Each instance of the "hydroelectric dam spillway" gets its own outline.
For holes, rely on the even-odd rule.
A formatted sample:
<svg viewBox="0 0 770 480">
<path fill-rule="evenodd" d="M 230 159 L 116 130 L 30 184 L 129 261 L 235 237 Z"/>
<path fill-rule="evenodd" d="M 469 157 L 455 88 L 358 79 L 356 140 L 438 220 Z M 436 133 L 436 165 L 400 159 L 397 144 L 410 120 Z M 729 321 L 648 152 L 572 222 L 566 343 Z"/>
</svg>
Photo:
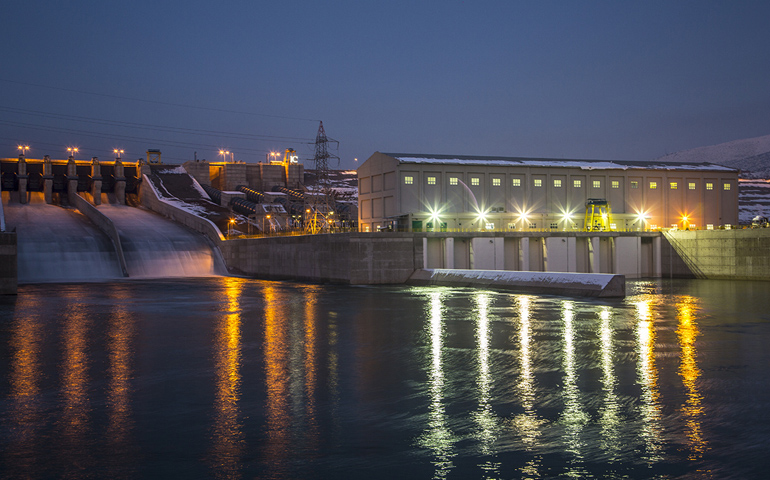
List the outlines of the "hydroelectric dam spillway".
<svg viewBox="0 0 770 480">
<path fill-rule="evenodd" d="M 103 203 L 96 209 L 113 223 L 119 237 L 120 251 L 124 258 L 124 268 L 114 241 L 83 214 L 74 209 L 47 204 L 41 192 L 29 192 L 26 205 L 19 202 L 18 192 L 2 191 L 2 198 L 7 230 L 15 230 L 17 234 L 18 283 L 38 283 L 89 282 L 113 279 L 183 277 L 218 275 L 227 274 L 218 252 L 204 236 L 144 209 L 111 203 L 108 195 L 102 194 Z"/>
</svg>

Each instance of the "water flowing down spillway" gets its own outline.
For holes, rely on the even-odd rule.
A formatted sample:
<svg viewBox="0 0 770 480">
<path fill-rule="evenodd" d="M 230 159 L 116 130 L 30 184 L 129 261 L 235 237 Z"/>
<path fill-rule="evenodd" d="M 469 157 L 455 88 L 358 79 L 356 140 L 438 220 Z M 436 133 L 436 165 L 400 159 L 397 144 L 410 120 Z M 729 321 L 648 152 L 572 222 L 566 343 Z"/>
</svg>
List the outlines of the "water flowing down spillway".
<svg viewBox="0 0 770 480">
<path fill-rule="evenodd" d="M 7 230 L 17 229 L 17 262 L 19 283 L 78 282 L 123 278 L 118 256 L 110 239 L 82 215 L 74 211 L 46 204 L 41 193 L 32 193 L 30 203 L 23 205 L 10 199 L 9 192 L 3 192 L 3 199 Z"/>
<path fill-rule="evenodd" d="M 226 269 L 217 251 L 202 235 L 150 211 L 127 206 L 102 204 L 98 207 L 99 211 L 111 219 L 118 230 L 130 278 L 197 277 L 226 274 Z"/>
</svg>

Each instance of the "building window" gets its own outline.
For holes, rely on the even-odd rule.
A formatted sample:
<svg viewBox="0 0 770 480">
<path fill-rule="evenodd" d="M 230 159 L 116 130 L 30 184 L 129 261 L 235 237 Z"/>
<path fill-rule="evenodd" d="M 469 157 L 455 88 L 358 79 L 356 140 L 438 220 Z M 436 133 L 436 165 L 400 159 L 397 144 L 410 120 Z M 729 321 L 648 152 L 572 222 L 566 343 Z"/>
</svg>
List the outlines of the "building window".
<svg viewBox="0 0 770 480">
<path fill-rule="evenodd" d="M 672 190 L 676 190 L 678 187 L 678 183 L 676 182 L 670 182 L 670 187 Z"/>
<path fill-rule="evenodd" d="M 535 223 L 530 223 L 529 226 L 530 229 L 535 229 L 537 228 L 537 224 Z"/>
<path fill-rule="evenodd" d="M 582 186 L 582 181 L 577 179 L 575 180 L 573 180 L 573 187 L 576 188 L 581 188 Z"/>
<path fill-rule="evenodd" d="M 407 185 L 412 185 L 414 181 L 414 180 L 413 176 L 405 176 L 404 179 L 404 184 Z"/>
<path fill-rule="evenodd" d="M 458 178 L 456 177 L 450 177 L 449 182 L 450 185 L 454 186 L 458 185 Z"/>
<path fill-rule="evenodd" d="M 428 175 L 427 180 L 428 185 L 435 185 L 436 183 L 436 177 L 434 176 L 429 176 Z"/>
<path fill-rule="evenodd" d="M 709 182 L 707 182 L 706 185 L 706 190 L 713 190 L 713 183 Z"/>
<path fill-rule="evenodd" d="M 619 181 L 615 180 L 613 180 L 611 185 L 613 189 L 618 189 L 619 187 Z"/>
<path fill-rule="evenodd" d="M 650 189 L 657 189 L 657 182 L 653 181 L 650 181 Z"/>
<path fill-rule="evenodd" d="M 550 223 L 550 229 L 558 229 L 558 224 L 556 223 Z"/>
<path fill-rule="evenodd" d="M 478 186 L 480 183 L 480 179 L 477 177 L 472 177 L 471 180 L 471 185 L 474 186 Z"/>
<path fill-rule="evenodd" d="M 725 191 L 729 191 L 731 189 L 731 185 L 728 183 L 724 183 L 724 189 Z"/>
<path fill-rule="evenodd" d="M 534 179 L 534 186 L 537 187 L 542 187 L 542 179 Z"/>
<path fill-rule="evenodd" d="M 601 188 L 601 181 L 599 180 L 594 180 L 593 183 L 593 188 Z"/>
<path fill-rule="evenodd" d="M 521 185 L 521 179 L 519 178 L 513 178 L 512 181 L 512 185 L 515 187 L 520 187 Z"/>
<path fill-rule="evenodd" d="M 696 188 L 696 184 L 694 182 L 690 182 L 688 185 L 688 189 L 691 190 L 695 190 Z"/>
<path fill-rule="evenodd" d="M 554 187 L 557 188 L 561 188 L 562 186 L 562 180 L 560 179 L 554 179 Z"/>
<path fill-rule="evenodd" d="M 502 186 L 501 185 L 501 179 L 499 178 L 493 178 L 492 181 L 492 185 L 496 187 Z"/>
<path fill-rule="evenodd" d="M 638 187 L 638 181 L 631 181 L 631 188 L 633 189 L 637 189 Z"/>
</svg>

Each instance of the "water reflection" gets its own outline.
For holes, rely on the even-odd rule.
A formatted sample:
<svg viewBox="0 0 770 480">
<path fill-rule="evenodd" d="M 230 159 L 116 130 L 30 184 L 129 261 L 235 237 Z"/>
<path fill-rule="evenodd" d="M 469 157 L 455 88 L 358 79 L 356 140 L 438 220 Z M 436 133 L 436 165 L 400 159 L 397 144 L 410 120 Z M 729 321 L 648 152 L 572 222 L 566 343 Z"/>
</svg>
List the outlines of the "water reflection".
<svg viewBox="0 0 770 480">
<path fill-rule="evenodd" d="M 642 390 L 640 411 L 642 419 L 641 436 L 646 448 L 644 458 L 651 462 L 662 460 L 661 415 L 659 402 L 658 375 L 655 360 L 654 348 L 655 342 L 655 330 L 652 315 L 652 298 L 645 298 L 635 303 L 637 323 L 636 335 L 638 346 L 638 361 L 637 368 L 638 382 Z"/>
<path fill-rule="evenodd" d="M 236 478 L 240 476 L 241 463 L 244 447 L 244 436 L 239 407 L 241 378 L 240 370 L 241 358 L 241 315 L 240 298 L 243 286 L 243 280 L 235 278 L 224 278 L 224 292 L 227 302 L 223 313 L 219 319 L 216 328 L 214 347 L 216 390 L 214 409 L 212 441 L 212 461 L 215 467 L 214 472 L 217 478 Z"/>
<path fill-rule="evenodd" d="M 269 468 L 271 474 L 275 476 L 285 476 L 287 467 L 286 463 L 291 451 L 290 384 L 289 356 L 290 352 L 288 321 L 284 315 L 284 309 L 280 298 L 281 294 L 280 290 L 272 285 L 265 285 L 264 290 L 265 341 L 265 360 L 267 395 L 266 403 L 267 419 L 267 442 L 265 454 L 265 461 Z"/>
<path fill-rule="evenodd" d="M 676 304 L 678 323 L 677 334 L 681 348 L 681 360 L 679 372 L 686 390 L 686 401 L 682 408 L 685 420 L 686 430 L 690 452 L 689 460 L 699 460 L 707 448 L 707 443 L 704 438 L 700 421 L 703 414 L 703 398 L 698 389 L 697 382 L 701 374 L 696 362 L 697 353 L 695 343 L 698 331 L 695 313 L 697 306 L 696 301 L 693 297 L 685 296 Z"/>
<path fill-rule="evenodd" d="M 123 288 L 117 287 L 108 291 L 113 302 L 113 307 L 110 313 L 107 335 L 107 350 L 109 361 L 107 399 L 108 418 L 107 435 L 108 442 L 115 456 L 125 456 L 130 449 L 131 435 L 134 425 L 131 403 L 132 360 L 133 354 L 134 320 L 127 307 L 131 299 Z M 120 473 L 116 470 L 109 474 L 114 478 Z M 119 465 L 110 465 L 111 468 Z M 123 474 L 127 473 L 124 469 Z"/>
<path fill-rule="evenodd" d="M 499 421 L 493 410 L 490 400 L 490 394 L 492 379 L 490 374 L 489 355 L 489 319 L 488 312 L 490 300 L 489 295 L 484 293 L 478 293 L 473 297 L 477 312 L 476 321 L 476 338 L 478 346 L 478 355 L 477 394 L 479 407 L 474 416 L 477 426 L 477 437 L 480 444 L 478 449 L 482 455 L 494 457 L 496 453 L 495 444 L 499 430 Z M 488 460 L 479 466 L 488 475 L 498 476 L 500 464 L 492 460 Z"/>
<path fill-rule="evenodd" d="M 616 461 L 621 447 L 619 430 L 621 425 L 620 410 L 620 404 L 616 390 L 618 381 L 614 370 L 614 330 L 612 324 L 612 315 L 609 307 L 602 307 L 599 313 L 601 322 L 599 335 L 600 339 L 602 376 L 601 381 L 602 385 L 603 403 L 599 413 L 602 442 L 601 446 L 610 461 Z"/>
<path fill-rule="evenodd" d="M 306 423 L 305 434 L 308 440 L 308 447 L 312 452 L 318 449 L 319 428 L 316 402 L 318 375 L 318 366 L 317 323 L 315 312 L 318 295 L 318 287 L 308 287 L 305 293 L 304 350 L 305 394 L 306 399 L 305 406 L 305 415 Z"/>
<path fill-rule="evenodd" d="M 19 468 L 18 476 L 24 475 L 35 478 L 38 465 L 35 459 L 38 454 L 39 447 L 37 443 L 42 412 L 40 395 L 41 369 L 41 347 L 44 324 L 36 313 L 35 305 L 42 299 L 32 295 L 20 295 L 17 300 L 14 320 L 12 325 L 10 343 L 11 352 L 10 379 L 10 399 L 11 407 L 9 431 L 14 437 L 6 453 L 9 457 L 18 459 L 14 466 Z"/>
<path fill-rule="evenodd" d="M 516 385 L 516 391 L 524 412 L 513 419 L 513 425 L 521 437 L 525 451 L 531 454 L 537 451 L 540 446 L 538 440 L 541 435 L 541 427 L 545 424 L 544 420 L 539 418 L 535 409 L 535 403 L 537 396 L 537 390 L 532 367 L 531 352 L 532 336 L 530 314 L 530 298 L 526 296 L 517 297 L 519 324 L 518 338 L 519 354 L 519 362 L 520 368 L 518 381 Z M 541 459 L 540 455 L 533 455 L 520 470 L 522 478 L 529 479 L 540 478 Z"/>
<path fill-rule="evenodd" d="M 62 371 L 61 377 L 62 415 L 59 424 L 64 448 L 60 451 L 65 457 L 74 452 L 89 452 L 90 422 L 91 407 L 89 399 L 89 330 L 91 326 L 91 319 L 83 300 L 87 295 L 85 285 L 76 285 L 66 291 L 69 303 L 65 308 L 63 315 L 64 323 L 62 335 L 63 348 Z M 70 463 L 68 475 L 77 476 L 88 469 L 92 461 L 88 454 L 77 464 Z"/>
<path fill-rule="evenodd" d="M 570 464 L 567 475 L 571 477 L 583 477 L 584 471 L 580 465 L 583 460 L 583 448 L 585 443 L 582 437 L 583 430 L 589 418 L 583 408 L 580 397 L 580 391 L 578 387 L 578 379 L 575 350 L 575 336 L 573 302 L 566 301 L 562 303 L 562 312 L 564 333 L 563 337 L 564 349 L 563 353 L 564 387 L 562 394 L 564 405 L 561 421 L 565 429 L 565 450 L 571 455 Z"/>
<path fill-rule="evenodd" d="M 442 297 L 441 293 L 435 291 L 430 293 L 430 302 L 428 310 L 429 322 L 430 349 L 431 353 L 429 366 L 430 398 L 428 427 L 421 437 L 420 444 L 433 452 L 434 478 L 439 479 L 446 478 L 453 466 L 452 460 L 455 455 L 454 446 L 456 439 L 454 434 L 449 427 L 444 404 L 444 375 L 442 359 L 443 342 Z"/>
</svg>

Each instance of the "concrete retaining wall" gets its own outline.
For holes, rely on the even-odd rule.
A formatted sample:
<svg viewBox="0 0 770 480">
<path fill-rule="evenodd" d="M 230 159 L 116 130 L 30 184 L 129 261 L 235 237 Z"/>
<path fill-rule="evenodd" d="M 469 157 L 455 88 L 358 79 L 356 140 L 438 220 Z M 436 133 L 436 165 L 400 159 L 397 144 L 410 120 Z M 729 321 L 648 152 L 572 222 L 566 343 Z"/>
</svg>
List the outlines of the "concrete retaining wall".
<svg viewBox="0 0 770 480">
<path fill-rule="evenodd" d="M 330 235 L 271 237 L 229 240 L 221 243 L 222 252 L 229 269 L 235 273 L 267 279 L 283 279 L 359 285 L 380 284 L 403 284 L 417 268 L 422 268 L 422 241 L 409 234 L 374 234 L 346 233 Z"/>
<path fill-rule="evenodd" d="M 665 234 L 666 239 L 692 275 L 699 278 L 718 279 L 770 280 L 770 229 L 743 229 L 739 230 L 722 230 L 670 231 Z"/>
<path fill-rule="evenodd" d="M 17 265 L 17 237 L 16 232 L 10 232 L 0 231 L 0 295 L 13 295 L 17 293 L 18 278 Z"/>
<path fill-rule="evenodd" d="M 75 194 L 71 198 L 74 202 L 74 206 L 94 224 L 98 228 L 109 237 L 112 241 L 116 251 L 123 275 L 128 278 L 126 261 L 124 255 L 118 231 L 111 220 L 103 214 L 93 205 L 79 194 Z"/>
</svg>

